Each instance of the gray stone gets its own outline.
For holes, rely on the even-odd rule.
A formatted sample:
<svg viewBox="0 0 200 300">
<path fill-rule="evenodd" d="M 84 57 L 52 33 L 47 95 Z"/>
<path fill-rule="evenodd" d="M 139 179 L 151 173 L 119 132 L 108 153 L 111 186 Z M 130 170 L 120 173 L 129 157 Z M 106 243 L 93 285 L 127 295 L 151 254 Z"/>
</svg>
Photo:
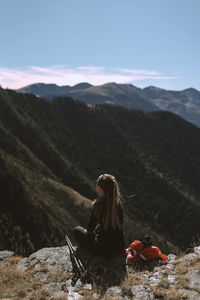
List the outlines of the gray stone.
<svg viewBox="0 0 200 300">
<path fill-rule="evenodd" d="M 43 266 L 39 263 L 37 263 L 36 265 L 35 263 L 34 270 L 38 270 L 38 272 L 41 268 Z"/>
<path fill-rule="evenodd" d="M 175 275 L 170 274 L 170 276 L 169 274 L 167 278 L 170 284 L 174 284 L 176 282 L 177 276 Z"/>
<path fill-rule="evenodd" d="M 177 257 L 177 256 L 173 254 L 169 254 L 168 257 L 168 258 L 167 262 L 170 263 L 174 263 L 176 261 Z"/>
<path fill-rule="evenodd" d="M 21 259 L 18 263 L 16 268 L 18 269 L 16 270 L 26 271 L 28 268 L 29 263 L 28 258 L 25 258 Z"/>
<path fill-rule="evenodd" d="M 58 271 L 67 272 L 71 272 L 72 270 L 72 264 L 71 264 L 69 251 L 67 245 L 62 247 L 48 248 L 44 248 L 34 253 L 24 260 L 19 261 L 18 265 L 18 269 L 21 269 L 26 270 L 28 265 L 33 266 L 35 270 L 40 270 L 42 266 L 43 267 L 45 266 L 48 270 L 55 271 L 60 270 Z"/>
<path fill-rule="evenodd" d="M 82 285 L 82 283 L 80 279 L 78 279 L 75 286 L 75 287 L 78 292 L 79 289 Z"/>
<path fill-rule="evenodd" d="M 196 246 L 198 247 L 194 247 L 194 252 L 198 255 L 200 255 L 200 246 Z"/>
<path fill-rule="evenodd" d="M 34 259 L 30 261 L 30 265 L 33 266 L 37 264 L 38 262 L 38 260 L 36 259 Z"/>
<path fill-rule="evenodd" d="M 142 276 L 141 274 L 139 278 L 143 284 L 148 284 L 149 282 L 149 276 L 146 274 L 142 274 Z"/>
<path fill-rule="evenodd" d="M 164 276 L 164 272 L 162 271 L 158 271 L 160 272 L 155 272 L 151 275 L 153 276 L 150 276 L 148 281 L 150 285 L 154 286 L 155 285 L 156 285 L 161 281 Z"/>
<path fill-rule="evenodd" d="M 79 299 L 83 298 L 80 294 L 76 292 L 70 291 L 68 295 L 68 300 L 79 300 Z"/>
<path fill-rule="evenodd" d="M 76 286 L 71 286 L 71 279 L 68 279 L 65 283 L 66 290 L 69 292 L 67 293 L 72 292 L 76 290 Z"/>
<path fill-rule="evenodd" d="M 84 287 L 84 289 L 91 290 L 92 290 L 92 285 L 90 284 L 85 284 Z"/>
<path fill-rule="evenodd" d="M 71 291 L 76 292 L 78 292 L 81 287 L 85 287 L 84 286 L 81 281 L 82 280 L 78 279 L 75 286 L 72 286 L 71 283 L 71 279 L 68 279 L 65 283 L 65 289 L 69 292 L 73 292 Z"/>
<path fill-rule="evenodd" d="M 199 256 L 195 253 L 190 253 L 188 254 L 183 257 L 179 259 L 179 262 L 185 263 L 189 263 L 193 260 L 197 258 Z"/>
<path fill-rule="evenodd" d="M 14 252 L 5 250 L 4 251 L 0 251 L 0 263 L 4 262 L 10 259 L 14 254 Z"/>
<path fill-rule="evenodd" d="M 94 299 L 100 299 L 101 296 L 99 294 L 95 293 L 92 295 Z"/>
<path fill-rule="evenodd" d="M 195 291 L 191 291 L 186 289 L 179 289 L 178 292 L 183 295 L 181 296 L 183 297 L 182 299 L 196 300 L 200 300 L 200 295 L 199 293 Z"/>
<path fill-rule="evenodd" d="M 173 271 L 175 269 L 175 265 L 173 264 L 167 264 L 165 267 L 166 271 L 167 270 Z"/>
<path fill-rule="evenodd" d="M 54 282 L 50 282 L 50 283 L 44 285 L 44 288 L 54 293 L 57 293 L 62 291 L 62 289 L 63 283 Z"/>
<path fill-rule="evenodd" d="M 40 280 L 45 281 L 47 279 L 48 275 L 46 272 L 40 272 L 40 271 L 34 274 L 35 279 L 36 278 L 40 278 Z"/>
<path fill-rule="evenodd" d="M 187 277 L 189 281 L 189 284 L 190 288 L 194 288 L 198 291 L 200 292 L 200 270 L 199 270 L 195 269 L 197 270 L 192 270 L 187 273 Z"/>
<path fill-rule="evenodd" d="M 146 300 L 150 300 L 154 299 L 153 293 L 151 289 L 150 288 L 150 287 L 143 285 L 136 285 L 132 287 L 131 290 L 133 297 L 134 300 L 140 300 L 138 299 Z"/>
<path fill-rule="evenodd" d="M 52 300 L 59 299 L 59 296 L 63 296 L 66 295 L 66 298 L 64 299 L 67 299 L 67 295 L 63 292 L 65 291 L 59 291 L 61 292 L 57 292 L 52 295 L 54 296 L 49 299 Z M 57 297 L 58 297 L 58 298 L 57 299 Z M 63 299 L 63 298 L 62 297 L 62 299 Z"/>
<path fill-rule="evenodd" d="M 113 286 L 113 287 L 108 288 L 105 294 L 108 295 L 110 295 L 116 297 L 122 296 L 122 292 L 121 288 L 117 286 Z"/>
</svg>

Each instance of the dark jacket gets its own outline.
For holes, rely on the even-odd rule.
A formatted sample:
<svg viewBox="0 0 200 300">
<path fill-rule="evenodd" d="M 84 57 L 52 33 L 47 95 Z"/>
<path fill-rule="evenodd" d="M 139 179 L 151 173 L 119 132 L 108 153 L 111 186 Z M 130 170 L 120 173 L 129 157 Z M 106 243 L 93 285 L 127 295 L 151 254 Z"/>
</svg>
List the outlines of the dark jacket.
<svg viewBox="0 0 200 300">
<path fill-rule="evenodd" d="M 119 221 L 121 226 L 114 229 L 110 224 L 107 229 L 104 229 L 102 217 L 101 215 L 98 219 L 94 214 L 94 208 L 92 211 L 90 219 L 87 228 L 88 231 L 91 235 L 94 240 L 95 247 L 95 251 L 98 255 L 106 257 L 110 257 L 115 255 L 116 254 L 121 253 L 124 251 L 125 241 L 124 243 L 123 224 L 123 209 L 121 203 L 118 206 L 118 215 Z M 100 205 L 104 206 L 106 204 L 102 200 Z M 102 209 L 103 211 L 103 206 Z"/>
</svg>

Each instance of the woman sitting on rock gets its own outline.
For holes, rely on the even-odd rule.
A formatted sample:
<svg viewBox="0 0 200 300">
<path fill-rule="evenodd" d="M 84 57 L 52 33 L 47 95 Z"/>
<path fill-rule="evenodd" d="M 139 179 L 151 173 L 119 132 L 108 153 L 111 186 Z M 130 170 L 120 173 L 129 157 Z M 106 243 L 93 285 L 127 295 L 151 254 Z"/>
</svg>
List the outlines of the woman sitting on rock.
<svg viewBox="0 0 200 300">
<path fill-rule="evenodd" d="M 92 210 L 90 219 L 88 225 L 86 229 L 78 225 L 74 230 L 75 237 L 79 245 L 85 248 L 94 254 L 106 258 L 110 258 L 120 253 L 123 257 L 124 249 L 123 218 L 123 210 L 120 198 L 119 188 L 116 180 L 114 176 L 108 174 L 100 175 L 96 181 L 96 190 L 99 195 L 97 199 L 92 202 Z"/>
</svg>

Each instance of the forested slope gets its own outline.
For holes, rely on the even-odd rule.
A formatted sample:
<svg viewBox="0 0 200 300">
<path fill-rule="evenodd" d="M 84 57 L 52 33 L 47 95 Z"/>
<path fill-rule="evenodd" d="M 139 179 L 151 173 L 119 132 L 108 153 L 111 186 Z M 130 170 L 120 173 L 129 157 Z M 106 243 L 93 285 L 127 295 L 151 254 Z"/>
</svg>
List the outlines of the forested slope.
<svg viewBox="0 0 200 300">
<path fill-rule="evenodd" d="M 126 243 L 146 232 L 152 233 L 157 243 L 166 248 L 171 246 L 167 241 L 179 247 L 184 248 L 188 247 L 199 230 L 200 203 L 199 199 L 200 157 L 199 159 L 200 139 L 200 129 L 174 114 L 166 112 L 159 112 L 145 113 L 107 105 L 90 106 L 70 98 L 56 98 L 49 102 L 43 99 L 39 99 L 32 95 L 16 93 L 14 91 L 0 89 L 0 136 L 1 158 L 4 172 L 1 166 L 1 184 L 5 187 L 4 177 L 9 178 L 8 169 L 4 164 L 12 165 L 11 172 L 14 182 L 17 176 L 30 178 L 29 182 L 23 181 L 23 191 L 28 187 L 29 192 L 24 196 L 29 206 L 31 197 L 34 197 L 32 213 L 29 220 L 38 224 L 38 232 L 43 232 L 48 238 L 43 240 L 42 245 L 58 243 L 63 240 L 64 228 L 70 224 L 69 232 L 78 222 L 86 225 L 89 214 L 89 200 L 85 199 L 82 205 L 70 211 L 71 204 L 66 200 L 74 194 L 73 189 L 68 195 L 66 190 L 68 186 L 80 193 L 85 197 L 92 199 L 96 198 L 94 179 L 103 172 L 114 174 L 119 182 L 124 204 L 126 218 Z M 53 222 L 56 226 L 52 238 L 49 238 L 53 226 L 48 228 L 47 224 L 51 224 L 50 215 L 40 216 L 41 223 L 36 222 L 34 211 L 37 201 L 42 201 L 37 213 L 41 215 L 48 210 L 54 212 Z M 30 241 L 37 248 L 31 229 L 36 225 L 28 227 L 24 225 L 23 230 L 30 234 Z M 2 208 L 7 200 L 2 187 L 1 192 L 1 215 L 5 213 Z M 13 201 L 19 201 L 20 195 L 10 199 L 9 211 L 11 215 L 18 210 L 10 211 Z M 5 191 L 12 190 L 8 179 Z M 59 232 L 57 242 L 54 238 L 59 227 Z M 46 225 L 42 223 L 45 219 L 49 220 Z M 126 197 L 135 193 L 135 197 Z M 20 218 L 13 225 L 17 226 Z"/>
</svg>

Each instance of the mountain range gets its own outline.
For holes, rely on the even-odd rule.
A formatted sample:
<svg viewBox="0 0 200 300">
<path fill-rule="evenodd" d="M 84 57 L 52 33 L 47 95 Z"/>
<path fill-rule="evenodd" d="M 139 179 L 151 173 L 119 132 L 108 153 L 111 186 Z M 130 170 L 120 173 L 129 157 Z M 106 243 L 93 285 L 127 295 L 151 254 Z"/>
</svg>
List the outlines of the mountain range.
<svg viewBox="0 0 200 300">
<path fill-rule="evenodd" d="M 200 159 L 199 155 L 200 143 L 200 129 L 177 115 L 166 111 L 143 112 L 109 104 L 90 105 L 69 97 L 58 97 L 51 100 L 36 97 L 32 94 L 18 93 L 12 90 L 0 88 L 0 233 L 0 249 L 17 249 L 19 253 L 28 253 L 46 246 L 55 246 L 64 244 L 64 237 L 67 232 L 73 239 L 72 231 L 74 226 L 79 225 L 86 226 L 91 208 L 91 200 L 97 197 L 94 180 L 102 173 L 114 174 L 119 183 L 125 214 L 125 232 L 127 245 L 145 233 L 151 234 L 156 244 L 162 249 L 186 249 L 199 233 L 200 223 L 200 202 L 199 197 Z"/>
<path fill-rule="evenodd" d="M 199 126 L 200 126 L 200 92 L 194 88 L 190 88 L 180 91 L 167 90 L 151 86 L 142 89 L 132 85 L 133 84 L 125 84 L 109 83 L 98 86 L 93 86 L 88 83 L 81 83 L 74 86 L 59 86 L 55 84 L 50 84 L 39 83 L 35 84 L 32 84 L 17 90 L 17 92 L 27 93 L 31 93 L 39 97 L 50 99 L 59 96 L 70 96 L 89 104 L 101 104 L 110 103 L 110 104 L 123 106 L 131 109 L 144 111 L 144 112 L 160 110 L 165 110 L 170 111 L 179 115 L 185 119 Z"/>
</svg>

